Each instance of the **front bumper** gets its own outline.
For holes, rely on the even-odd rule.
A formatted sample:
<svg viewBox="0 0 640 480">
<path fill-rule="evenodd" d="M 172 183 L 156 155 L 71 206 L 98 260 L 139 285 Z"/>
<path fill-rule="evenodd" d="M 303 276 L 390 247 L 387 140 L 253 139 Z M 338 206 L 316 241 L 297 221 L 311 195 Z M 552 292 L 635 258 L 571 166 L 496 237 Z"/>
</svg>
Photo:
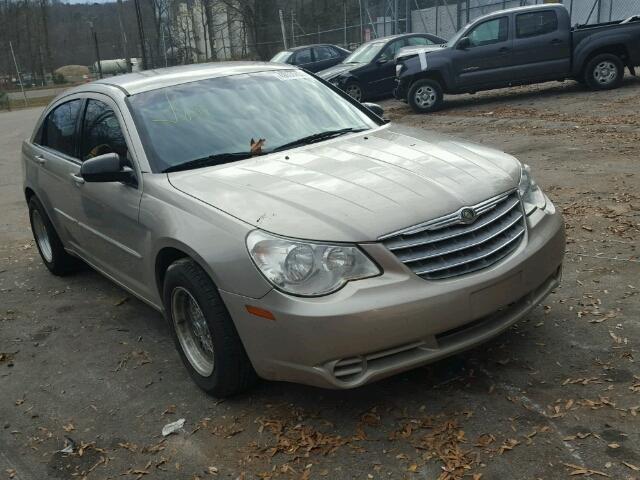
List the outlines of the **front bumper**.
<svg viewBox="0 0 640 480">
<path fill-rule="evenodd" d="M 446 357 L 492 338 L 523 317 L 559 284 L 565 244 L 564 227 L 562 218 L 550 204 L 551 212 L 536 211 L 529 219 L 530 227 L 524 240 L 515 252 L 500 262 L 482 271 L 446 280 L 432 281 L 422 280 L 403 265 L 381 244 L 361 245 L 385 270 L 382 276 L 348 283 L 342 290 L 326 297 L 314 298 L 293 297 L 274 290 L 258 300 L 226 292 L 221 292 L 254 367 L 260 376 L 267 379 L 291 381 L 330 388 L 353 388 Z M 247 304 L 268 310 L 276 316 L 274 321 L 247 314 Z"/>
</svg>

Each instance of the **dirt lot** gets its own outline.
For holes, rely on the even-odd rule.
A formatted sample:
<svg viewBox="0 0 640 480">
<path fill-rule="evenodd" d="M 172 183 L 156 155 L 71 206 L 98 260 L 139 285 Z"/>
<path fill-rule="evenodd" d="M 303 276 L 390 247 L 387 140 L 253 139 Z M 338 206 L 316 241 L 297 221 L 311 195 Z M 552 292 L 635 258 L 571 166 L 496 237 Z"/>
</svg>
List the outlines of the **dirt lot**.
<svg viewBox="0 0 640 480">
<path fill-rule="evenodd" d="M 450 98 L 445 111 L 429 116 L 414 116 L 402 102 L 383 101 L 391 120 L 458 135 L 506 150 L 531 165 L 538 180 L 565 215 L 569 235 L 563 285 L 526 320 L 481 348 L 355 391 L 336 392 L 283 383 L 263 383 L 247 395 L 221 402 L 203 395 L 186 376 L 161 316 L 91 271 L 62 279 L 50 276 L 40 262 L 27 225 L 18 160 L 21 138 L 27 135 L 39 113 L 35 108 L 0 115 L 0 478 L 31 479 L 99 479 L 314 478 L 341 479 L 358 478 L 475 479 L 542 479 L 598 477 L 640 479 L 640 262 L 638 252 L 640 233 L 640 79 L 629 78 L 619 91 L 593 94 L 570 82 Z M 185 417 L 185 431 L 162 439 L 162 425 Z M 73 442 L 73 454 L 58 452 Z"/>
</svg>

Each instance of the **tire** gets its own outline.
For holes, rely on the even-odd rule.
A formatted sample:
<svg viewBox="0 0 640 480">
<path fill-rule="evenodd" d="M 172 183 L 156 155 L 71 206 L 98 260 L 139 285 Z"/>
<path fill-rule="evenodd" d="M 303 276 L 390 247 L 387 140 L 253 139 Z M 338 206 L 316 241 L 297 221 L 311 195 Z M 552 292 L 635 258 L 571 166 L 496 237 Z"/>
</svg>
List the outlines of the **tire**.
<svg viewBox="0 0 640 480">
<path fill-rule="evenodd" d="M 82 265 L 81 261 L 67 253 L 60 239 L 43 206 L 37 197 L 33 196 L 28 200 L 29 217 L 34 239 L 42 260 L 49 271 L 53 274 L 59 276 L 63 276 L 78 270 Z"/>
<path fill-rule="evenodd" d="M 608 90 L 617 88 L 622 84 L 624 76 L 624 65 L 622 61 L 617 55 L 611 54 L 601 54 L 592 58 L 585 67 L 584 78 L 585 83 L 593 90 Z"/>
<path fill-rule="evenodd" d="M 249 360 L 235 327 L 234 323 L 221 298 L 215 285 L 204 270 L 193 259 L 185 258 L 173 263 L 166 272 L 163 289 L 163 299 L 166 315 L 176 347 L 187 370 L 197 385 L 208 394 L 221 398 L 237 394 L 249 388 L 255 383 L 257 376 Z"/>
<path fill-rule="evenodd" d="M 441 108 L 443 101 L 443 91 L 441 86 L 436 80 L 424 79 L 413 83 L 409 89 L 407 100 L 411 108 L 417 113 L 428 113 L 433 112 Z"/>
<path fill-rule="evenodd" d="M 355 100 L 359 102 L 363 102 L 365 98 L 363 89 L 361 85 L 357 82 L 352 81 L 346 84 L 344 89 L 345 93 L 349 95 Z"/>
</svg>

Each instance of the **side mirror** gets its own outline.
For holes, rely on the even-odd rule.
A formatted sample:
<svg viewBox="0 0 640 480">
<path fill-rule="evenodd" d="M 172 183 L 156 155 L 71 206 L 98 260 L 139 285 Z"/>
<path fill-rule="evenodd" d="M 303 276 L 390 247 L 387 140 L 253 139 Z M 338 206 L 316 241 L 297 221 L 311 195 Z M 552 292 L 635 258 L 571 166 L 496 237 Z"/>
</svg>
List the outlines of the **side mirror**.
<svg viewBox="0 0 640 480">
<path fill-rule="evenodd" d="M 469 37 L 463 37 L 458 41 L 457 48 L 463 50 L 465 50 L 471 47 L 472 45 L 471 41 Z"/>
<path fill-rule="evenodd" d="M 387 63 L 389 61 L 388 59 L 384 57 L 381 57 L 377 59 L 376 62 L 377 65 L 381 65 Z"/>
<path fill-rule="evenodd" d="M 80 175 L 86 182 L 120 182 L 131 183 L 134 178 L 133 170 L 129 167 L 123 166 L 120 156 L 116 153 L 108 153 L 88 159 L 81 164 Z"/>
<path fill-rule="evenodd" d="M 375 103 L 366 102 L 361 104 L 367 108 L 376 115 L 382 118 L 384 114 L 384 110 L 380 105 Z"/>
</svg>

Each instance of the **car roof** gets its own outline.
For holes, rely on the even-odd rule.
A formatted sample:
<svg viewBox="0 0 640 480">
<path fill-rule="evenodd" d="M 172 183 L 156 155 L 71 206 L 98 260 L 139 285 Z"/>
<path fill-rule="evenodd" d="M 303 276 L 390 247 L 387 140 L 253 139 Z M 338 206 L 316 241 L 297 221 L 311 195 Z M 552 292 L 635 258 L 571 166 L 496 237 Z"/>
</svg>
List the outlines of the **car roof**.
<svg viewBox="0 0 640 480">
<path fill-rule="evenodd" d="M 494 11 L 482 16 L 475 19 L 469 23 L 476 23 L 480 20 L 483 20 L 492 17 L 498 17 L 507 14 L 530 11 L 542 10 L 557 9 L 566 9 L 565 5 L 558 3 L 547 3 L 545 4 L 532 5 L 526 6 L 514 7 L 512 8 Z"/>
<path fill-rule="evenodd" d="M 382 42 L 386 42 L 400 38 L 414 36 L 435 36 L 435 35 L 423 32 L 415 32 L 411 33 L 405 33 L 386 36 L 372 39 L 367 42 L 363 43 L 363 44 Z"/>
<path fill-rule="evenodd" d="M 312 44 L 300 46 L 292 47 L 288 49 L 282 51 L 287 51 L 294 52 L 303 49 L 307 48 L 324 46 L 331 47 L 335 47 L 341 49 L 343 48 L 332 44 L 322 43 L 318 43 L 320 44 Z"/>
<path fill-rule="evenodd" d="M 216 78 L 242 74 L 254 73 L 266 71 L 289 70 L 297 67 L 289 65 L 265 62 L 216 62 L 155 69 L 115 76 L 95 81 L 76 88 L 74 92 L 87 91 L 92 84 L 105 85 L 115 87 L 123 91 L 126 95 L 131 95 L 170 86 L 212 78 Z"/>
</svg>

